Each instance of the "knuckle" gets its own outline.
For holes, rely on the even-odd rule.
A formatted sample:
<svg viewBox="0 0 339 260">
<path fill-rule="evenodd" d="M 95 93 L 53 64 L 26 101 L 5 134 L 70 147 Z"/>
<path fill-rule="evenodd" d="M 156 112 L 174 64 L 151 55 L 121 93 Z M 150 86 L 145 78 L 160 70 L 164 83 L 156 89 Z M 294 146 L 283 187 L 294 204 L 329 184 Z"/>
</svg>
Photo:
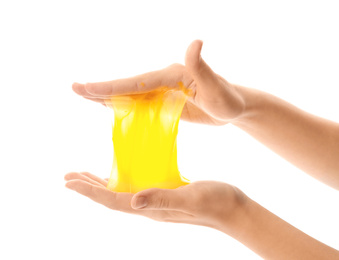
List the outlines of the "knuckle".
<svg viewBox="0 0 339 260">
<path fill-rule="evenodd" d="M 158 203 L 159 208 L 168 208 L 169 207 L 169 203 L 168 200 L 164 199 L 165 198 L 160 198 L 158 202 L 159 204 Z"/>
<path fill-rule="evenodd" d="M 158 196 L 155 197 L 154 206 L 157 208 L 168 208 L 169 206 L 169 202 L 165 197 L 163 193 L 164 192 L 160 192 L 159 191 Z"/>
</svg>

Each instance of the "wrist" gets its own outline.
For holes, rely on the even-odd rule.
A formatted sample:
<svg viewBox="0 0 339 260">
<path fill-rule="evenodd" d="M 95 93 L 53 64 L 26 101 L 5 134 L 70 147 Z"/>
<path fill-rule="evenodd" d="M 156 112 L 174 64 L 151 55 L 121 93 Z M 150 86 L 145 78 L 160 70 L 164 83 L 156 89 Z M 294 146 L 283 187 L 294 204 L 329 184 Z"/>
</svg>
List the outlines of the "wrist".
<svg viewBox="0 0 339 260">
<path fill-rule="evenodd" d="M 252 225 L 252 217 L 254 213 L 255 203 L 255 202 L 248 197 L 246 195 L 246 199 L 236 208 L 230 221 L 224 221 L 223 225 L 221 227 L 220 231 L 230 236 L 239 241 L 241 241 L 243 236 L 246 236 L 246 233 L 251 225 Z"/>
<path fill-rule="evenodd" d="M 252 118 L 256 116 L 259 112 L 258 106 L 262 101 L 259 100 L 263 98 L 261 93 L 257 90 L 245 87 L 238 85 L 233 85 L 236 90 L 238 94 L 241 98 L 243 106 L 241 113 L 239 113 L 237 117 L 236 117 L 230 122 L 234 125 L 245 124 Z"/>
<path fill-rule="evenodd" d="M 234 205 L 232 210 L 219 215 L 220 216 L 217 221 L 219 225 L 216 225 L 216 229 L 231 236 L 235 238 L 237 234 L 241 233 L 245 226 L 250 221 L 249 216 L 252 214 L 249 214 L 252 207 L 253 201 L 244 193 L 240 189 L 236 187 L 232 186 L 234 190 L 234 199 L 233 205 Z"/>
</svg>

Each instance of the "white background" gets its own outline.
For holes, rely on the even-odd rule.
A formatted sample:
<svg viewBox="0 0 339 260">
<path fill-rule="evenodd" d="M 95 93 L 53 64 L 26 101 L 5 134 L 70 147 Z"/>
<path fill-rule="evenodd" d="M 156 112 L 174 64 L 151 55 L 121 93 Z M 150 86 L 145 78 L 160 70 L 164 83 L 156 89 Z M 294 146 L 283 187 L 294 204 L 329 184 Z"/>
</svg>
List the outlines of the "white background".
<svg viewBox="0 0 339 260">
<path fill-rule="evenodd" d="M 339 122 L 338 90 L 339 86 L 339 21 L 337 1 L 91 1 L 1 1 L 0 8 L 0 72 L 1 154 L 0 161 L 1 186 L 0 259 L 261 259 L 251 251 L 223 233 L 204 227 L 157 222 L 141 217 L 112 211 L 64 187 L 63 175 L 71 171 L 88 171 L 104 178 L 109 176 L 112 160 L 112 150 L 110 120 L 104 107 L 81 98 L 72 92 L 71 85 L 74 81 L 83 82 L 105 81 L 163 68 L 175 62 L 183 63 L 186 48 L 192 40 L 199 38 L 204 41 L 202 56 L 212 68 L 231 82 L 267 91 L 280 97 L 311 113 Z M 301 230 L 332 247 L 339 248 L 339 192 L 311 178 L 272 152 L 240 130 L 230 125 L 219 127 L 205 126 L 180 122 L 178 139 L 178 164 L 182 175 L 192 180 L 219 180 L 236 185 L 254 200 Z"/>
</svg>

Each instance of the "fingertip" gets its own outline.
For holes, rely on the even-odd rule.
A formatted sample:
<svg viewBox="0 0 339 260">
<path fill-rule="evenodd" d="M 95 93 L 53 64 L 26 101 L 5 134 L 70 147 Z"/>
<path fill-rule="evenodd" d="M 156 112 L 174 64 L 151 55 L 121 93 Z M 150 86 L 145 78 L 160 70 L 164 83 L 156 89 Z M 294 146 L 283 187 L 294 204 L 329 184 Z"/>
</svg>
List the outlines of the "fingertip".
<svg viewBox="0 0 339 260">
<path fill-rule="evenodd" d="M 203 41 L 198 39 L 196 40 L 194 40 L 189 46 L 186 53 L 185 60 L 185 64 L 189 67 L 195 68 L 198 65 L 201 58 L 201 55 L 200 55 L 203 44 Z"/>
<path fill-rule="evenodd" d="M 71 173 L 68 173 L 64 175 L 64 180 L 67 180 L 65 181 L 69 180 L 69 174 Z"/>
<path fill-rule="evenodd" d="M 134 209 L 141 209 L 146 207 L 148 203 L 147 200 L 148 199 L 144 196 L 134 196 L 131 201 L 131 207 Z"/>
<path fill-rule="evenodd" d="M 201 49 L 203 45 L 203 41 L 201 39 L 197 39 L 193 41 L 192 44 L 197 47 L 197 48 L 201 50 Z"/>
<path fill-rule="evenodd" d="M 203 41 L 199 39 L 195 40 L 190 44 L 190 45 L 188 49 L 191 52 L 196 54 L 200 54 L 203 44 Z"/>
<path fill-rule="evenodd" d="M 85 85 L 77 82 L 75 82 L 72 84 L 72 88 L 77 88 L 78 87 L 83 86 Z"/>
<path fill-rule="evenodd" d="M 65 185 L 65 187 L 69 189 L 73 189 L 72 183 L 70 182 L 66 182 Z"/>
<path fill-rule="evenodd" d="M 152 200 L 152 197 L 161 189 L 155 188 L 151 188 L 149 189 L 143 190 L 138 192 L 135 194 L 134 195 L 131 200 L 131 207 L 134 209 L 140 209 L 145 208 L 148 203 L 147 204 L 147 200 Z"/>
<path fill-rule="evenodd" d="M 76 93 L 81 95 L 82 91 L 80 91 L 84 88 L 84 84 L 79 83 L 75 82 L 72 84 L 72 90 Z"/>
<path fill-rule="evenodd" d="M 135 209 L 136 201 L 139 196 L 137 192 L 136 195 L 135 193 L 131 199 L 131 200 L 130 204 L 133 209 Z"/>
<path fill-rule="evenodd" d="M 85 181 L 78 179 L 71 179 L 69 180 L 65 183 L 65 187 L 75 191 L 81 193 L 81 192 L 84 188 L 84 185 L 91 185 Z"/>
<path fill-rule="evenodd" d="M 66 180 L 67 181 L 72 179 L 72 175 L 73 176 L 75 172 L 70 172 L 66 174 L 65 173 L 64 180 Z"/>
</svg>

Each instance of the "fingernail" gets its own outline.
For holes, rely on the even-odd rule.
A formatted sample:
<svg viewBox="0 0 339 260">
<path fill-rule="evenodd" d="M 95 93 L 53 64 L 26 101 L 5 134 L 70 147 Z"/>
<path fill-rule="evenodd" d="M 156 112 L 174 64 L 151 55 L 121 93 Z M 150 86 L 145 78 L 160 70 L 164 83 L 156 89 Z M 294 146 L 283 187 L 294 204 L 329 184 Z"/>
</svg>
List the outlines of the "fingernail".
<svg viewBox="0 0 339 260">
<path fill-rule="evenodd" d="M 133 207 L 137 209 L 143 208 L 147 206 L 147 201 L 146 197 L 138 197 L 135 202 Z"/>
</svg>

